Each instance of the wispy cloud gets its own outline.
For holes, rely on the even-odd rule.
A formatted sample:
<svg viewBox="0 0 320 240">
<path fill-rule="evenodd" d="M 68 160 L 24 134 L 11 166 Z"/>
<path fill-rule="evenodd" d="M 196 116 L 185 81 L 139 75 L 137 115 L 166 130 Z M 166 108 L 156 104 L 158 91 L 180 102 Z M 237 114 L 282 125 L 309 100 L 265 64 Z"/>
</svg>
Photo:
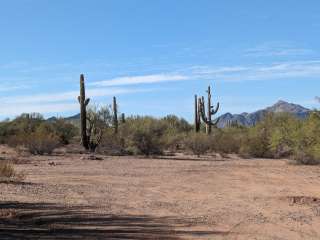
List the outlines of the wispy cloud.
<svg viewBox="0 0 320 240">
<path fill-rule="evenodd" d="M 320 78 L 320 60 L 314 60 L 312 61 L 305 61 L 287 62 L 268 64 L 257 64 L 241 66 L 225 67 L 204 66 L 195 68 L 191 71 L 193 71 L 194 78 L 203 79 L 210 79 L 222 81 L 253 81 L 251 80 L 259 81 L 263 80 L 288 79 L 306 78 L 309 79 Z"/>
<path fill-rule="evenodd" d="M 44 114 L 49 113 L 61 113 L 69 111 L 76 111 L 79 107 L 80 106 L 76 103 L 42 103 L 38 102 L 38 103 L 29 104 L 25 104 L 19 103 L 21 104 L 15 104 L 14 107 L 11 105 L 0 105 L 1 107 L 1 113 L 5 113 L 5 115 L 0 114 L 0 116 L 6 116 L 4 117 L 12 116 L 16 116 L 22 113 L 25 113 L 36 112 Z"/>
<path fill-rule="evenodd" d="M 310 49 L 298 47 L 294 46 L 290 44 L 278 43 L 265 43 L 258 46 L 251 48 L 245 50 L 244 53 L 245 56 L 258 57 L 273 57 L 290 56 L 294 56 L 309 55 L 313 53 L 314 53 L 314 51 Z"/>
<path fill-rule="evenodd" d="M 6 116 L 12 116 L 20 114 L 24 112 L 39 112 L 43 114 L 50 113 L 62 113 L 68 111 L 78 111 L 79 105 L 77 102 L 78 91 L 69 91 L 61 93 L 39 94 L 29 95 L 4 97 L 0 98 L 0 108 L 2 113 L 5 113 Z M 107 96 L 111 96 L 131 93 L 144 92 L 152 91 L 154 89 L 146 88 L 142 89 L 130 88 L 95 88 L 91 89 L 88 89 L 87 92 L 88 97 L 95 98 Z"/>
<path fill-rule="evenodd" d="M 29 87 L 23 84 L 11 85 L 4 84 L 6 85 L 2 84 L 4 85 L 0 85 L 0 92 L 6 92 L 13 91 L 21 89 L 25 89 Z"/>
<path fill-rule="evenodd" d="M 99 81 L 92 83 L 91 84 L 91 85 L 96 86 L 112 86 L 129 85 L 144 84 L 157 83 L 164 82 L 177 81 L 181 81 L 190 79 L 190 76 L 183 75 L 177 74 L 156 74 L 152 75 L 134 76 L 119 77 L 108 80 L 106 80 Z"/>
<path fill-rule="evenodd" d="M 69 91 L 61 93 L 41 94 L 30 95 L 18 96 L 13 96 L 0 98 L 0 104 L 19 104 L 42 103 L 53 103 L 57 102 L 76 101 L 78 94 L 79 96 L 79 91 Z M 139 89 L 119 88 L 102 88 L 98 89 L 87 89 L 87 96 L 90 96 L 91 98 L 107 96 L 111 96 L 115 95 L 132 93 L 149 91 L 152 89 Z"/>
</svg>

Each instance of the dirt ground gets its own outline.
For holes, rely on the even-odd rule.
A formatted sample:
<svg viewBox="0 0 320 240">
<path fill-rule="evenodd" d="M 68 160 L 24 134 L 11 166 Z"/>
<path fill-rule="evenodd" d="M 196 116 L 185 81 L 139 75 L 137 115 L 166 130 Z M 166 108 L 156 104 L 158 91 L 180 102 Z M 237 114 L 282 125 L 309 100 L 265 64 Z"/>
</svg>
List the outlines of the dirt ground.
<svg viewBox="0 0 320 240">
<path fill-rule="evenodd" d="M 91 160 L 84 154 L 61 153 L 54 156 L 18 156 L 8 148 L 0 146 L 1 159 L 18 159 L 17 169 L 25 172 L 26 178 L 23 183 L 0 183 L 0 239 L 236 239 L 240 240 L 255 239 L 291 239 L 320 239 L 320 166 L 302 166 L 290 164 L 285 160 L 249 159 L 209 157 L 200 159 L 182 156 L 146 159 L 130 157 L 117 157 L 99 156 L 102 160 Z"/>
</svg>

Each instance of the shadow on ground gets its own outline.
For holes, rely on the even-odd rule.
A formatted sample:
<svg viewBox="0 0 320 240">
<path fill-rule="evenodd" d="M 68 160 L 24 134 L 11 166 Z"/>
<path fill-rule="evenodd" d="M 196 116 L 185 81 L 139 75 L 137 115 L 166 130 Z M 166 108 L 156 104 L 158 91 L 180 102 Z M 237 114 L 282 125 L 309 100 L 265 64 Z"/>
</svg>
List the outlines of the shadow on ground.
<svg viewBox="0 0 320 240">
<path fill-rule="evenodd" d="M 150 216 L 123 215 L 121 216 L 100 214 L 85 207 L 69 208 L 52 204 L 41 204 L 10 202 L 0 202 L 0 239 L 4 240 L 21 239 L 95 239 L 181 239 L 185 236 L 197 238 L 197 237 L 209 235 L 223 235 L 227 233 L 221 232 L 193 231 L 189 229 L 192 225 L 175 218 L 158 218 Z"/>
</svg>

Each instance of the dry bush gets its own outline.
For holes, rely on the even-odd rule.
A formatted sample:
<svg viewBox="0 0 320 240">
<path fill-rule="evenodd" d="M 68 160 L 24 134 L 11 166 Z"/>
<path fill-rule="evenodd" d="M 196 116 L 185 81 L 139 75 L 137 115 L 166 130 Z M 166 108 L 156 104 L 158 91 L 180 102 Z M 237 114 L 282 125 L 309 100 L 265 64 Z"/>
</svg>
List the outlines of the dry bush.
<svg viewBox="0 0 320 240">
<path fill-rule="evenodd" d="M 26 176 L 22 173 L 18 173 L 14 168 L 13 164 L 7 161 L 0 161 L 0 181 L 7 182 L 22 181 L 25 177 Z"/>
<path fill-rule="evenodd" d="M 97 150 L 98 153 L 104 154 L 117 156 L 126 154 L 125 143 L 125 139 L 120 135 L 122 134 L 115 134 L 113 129 L 109 128 L 106 128 L 104 131 L 102 139 L 100 144 Z"/>
<path fill-rule="evenodd" d="M 231 127 L 233 128 L 219 129 L 215 129 L 212 136 L 213 140 L 212 149 L 216 152 L 223 154 L 239 153 L 242 146 L 246 138 L 247 133 L 247 129 L 238 127 Z"/>
<path fill-rule="evenodd" d="M 31 154 L 41 155 L 46 154 L 52 154 L 53 151 L 60 145 L 58 137 L 52 134 L 46 135 L 48 134 L 40 133 L 36 133 L 38 132 L 31 134 L 29 139 L 25 142 L 25 145 L 28 150 Z"/>
<path fill-rule="evenodd" d="M 56 135 L 49 133 L 38 131 L 27 135 L 20 135 L 11 137 L 8 143 L 9 146 L 14 147 L 19 151 L 22 149 L 26 150 L 30 153 L 35 155 L 52 154 L 52 153 L 56 148 L 60 146 L 59 139 Z"/>
<path fill-rule="evenodd" d="M 210 150 L 212 142 L 212 138 L 209 136 L 203 133 L 190 133 L 185 140 L 185 145 L 188 150 L 189 150 L 194 154 L 198 156 L 202 155 L 206 153 Z"/>
</svg>

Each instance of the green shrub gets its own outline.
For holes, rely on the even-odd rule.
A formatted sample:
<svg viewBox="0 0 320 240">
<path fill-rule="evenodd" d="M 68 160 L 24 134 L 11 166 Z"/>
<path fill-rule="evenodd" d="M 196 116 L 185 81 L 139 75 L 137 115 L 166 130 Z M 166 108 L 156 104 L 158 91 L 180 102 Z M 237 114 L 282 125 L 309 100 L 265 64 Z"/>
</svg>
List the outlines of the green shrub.
<svg viewBox="0 0 320 240">
<path fill-rule="evenodd" d="M 297 161 L 298 163 L 311 165 L 316 164 L 320 164 L 320 119 L 319 112 L 312 112 L 306 121 L 303 122 L 301 127 L 297 130 L 294 139 L 294 148 L 293 159 Z"/>
<path fill-rule="evenodd" d="M 301 121 L 289 114 L 279 114 L 274 117 L 273 126 L 271 131 L 270 142 L 270 149 L 272 153 L 275 158 L 286 157 L 291 156 L 293 153 L 295 145 L 295 139 L 296 141 L 299 129 L 301 129 Z"/>
<path fill-rule="evenodd" d="M 157 119 L 150 117 L 132 117 L 126 119 L 126 123 L 120 126 L 120 134 L 125 141 L 126 150 L 134 154 L 141 154 L 145 155 L 158 154 L 162 154 L 164 146 L 163 142 L 163 138 L 165 130 L 165 125 Z"/>
</svg>

